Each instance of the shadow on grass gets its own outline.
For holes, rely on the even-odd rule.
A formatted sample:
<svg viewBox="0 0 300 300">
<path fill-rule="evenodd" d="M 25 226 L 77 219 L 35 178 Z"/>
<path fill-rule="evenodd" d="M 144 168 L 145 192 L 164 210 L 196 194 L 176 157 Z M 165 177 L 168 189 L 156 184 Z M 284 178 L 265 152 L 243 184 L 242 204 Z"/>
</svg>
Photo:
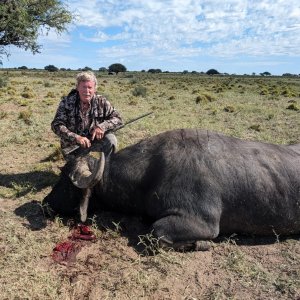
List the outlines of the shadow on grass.
<svg viewBox="0 0 300 300">
<path fill-rule="evenodd" d="M 14 189 L 16 197 L 21 197 L 33 191 L 39 191 L 49 186 L 54 185 L 57 180 L 59 176 L 52 172 L 46 171 L 31 171 L 33 172 L 14 174 L 0 174 L 0 187 L 2 186 L 8 188 Z"/>
<path fill-rule="evenodd" d="M 26 218 L 29 224 L 25 224 L 25 226 L 29 228 L 31 230 L 40 230 L 46 227 L 47 225 L 47 219 L 44 214 L 43 210 L 39 201 L 33 200 L 33 201 L 25 203 L 18 207 L 14 211 L 16 215 L 21 217 Z"/>
<path fill-rule="evenodd" d="M 95 220 L 97 227 L 101 230 L 108 233 L 108 235 L 112 236 L 118 236 L 125 237 L 128 241 L 127 245 L 133 248 L 136 252 L 140 254 L 144 254 L 145 249 L 145 245 L 141 243 L 139 236 L 144 236 L 151 233 L 149 232 L 151 223 L 150 220 L 144 218 L 140 216 L 130 215 L 126 215 L 121 213 L 109 211 L 105 211 L 101 210 L 95 212 Z"/>
</svg>

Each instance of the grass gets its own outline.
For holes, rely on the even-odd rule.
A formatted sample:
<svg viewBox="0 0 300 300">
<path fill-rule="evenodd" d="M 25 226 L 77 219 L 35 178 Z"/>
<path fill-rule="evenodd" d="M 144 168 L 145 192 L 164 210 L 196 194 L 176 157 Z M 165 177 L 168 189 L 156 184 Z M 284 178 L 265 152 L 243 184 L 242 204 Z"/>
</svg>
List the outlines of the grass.
<svg viewBox="0 0 300 300">
<path fill-rule="evenodd" d="M 149 233 L 137 232 L 133 237 L 131 232 L 144 227 L 139 219 L 111 214 L 104 212 L 88 220 L 99 239 L 79 252 L 75 265 L 58 265 L 53 263 L 50 256 L 55 244 L 69 236 L 68 220 L 59 218 L 45 219 L 40 204 L 58 178 L 63 161 L 59 146 L 59 141 L 51 131 L 50 125 L 60 99 L 74 86 L 76 72 L 51 73 L 44 71 L 0 71 L 0 78 L 4 78 L 0 90 L 0 126 L 1 130 L 0 147 L 2 162 L 0 169 L 0 219 L 2 225 L 0 239 L 0 299 L 100 299 L 128 299 L 296 299 L 300 297 L 299 267 L 300 263 L 300 239 L 279 240 L 275 244 L 245 245 L 233 241 L 217 243 L 210 252 L 180 253 L 162 250 L 156 246 L 158 242 Z M 105 95 L 121 113 L 126 121 L 150 111 L 155 113 L 118 131 L 119 149 L 158 133 L 175 128 L 200 128 L 218 131 L 235 137 L 281 144 L 299 143 L 300 114 L 300 78 L 233 76 L 207 76 L 191 74 L 159 74 L 137 73 L 109 76 L 98 73 L 99 93 Z"/>
</svg>

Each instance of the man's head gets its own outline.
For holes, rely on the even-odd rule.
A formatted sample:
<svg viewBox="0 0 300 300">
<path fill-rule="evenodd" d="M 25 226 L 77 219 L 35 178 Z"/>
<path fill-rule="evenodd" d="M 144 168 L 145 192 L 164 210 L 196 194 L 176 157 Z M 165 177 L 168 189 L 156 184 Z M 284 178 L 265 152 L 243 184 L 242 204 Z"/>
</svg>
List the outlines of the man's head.
<svg viewBox="0 0 300 300">
<path fill-rule="evenodd" d="M 91 99 L 94 95 L 96 91 L 97 87 L 97 79 L 93 72 L 82 72 L 78 74 L 76 78 L 77 82 L 76 84 L 76 88 L 79 93 L 80 98 L 81 102 L 85 103 L 89 103 Z"/>
</svg>

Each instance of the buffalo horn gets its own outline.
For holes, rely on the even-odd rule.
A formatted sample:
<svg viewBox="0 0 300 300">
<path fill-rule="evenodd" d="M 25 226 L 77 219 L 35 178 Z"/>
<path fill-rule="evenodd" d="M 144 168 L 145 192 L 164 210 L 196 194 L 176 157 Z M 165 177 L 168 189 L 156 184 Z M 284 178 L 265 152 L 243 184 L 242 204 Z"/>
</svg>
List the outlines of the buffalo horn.
<svg viewBox="0 0 300 300">
<path fill-rule="evenodd" d="M 76 165 L 72 172 L 68 175 L 74 185 L 79 188 L 83 189 L 92 188 L 101 178 L 103 174 L 105 162 L 105 157 L 103 152 L 97 153 L 100 157 L 96 158 L 93 156 L 89 155 L 77 158 L 76 161 Z"/>
</svg>

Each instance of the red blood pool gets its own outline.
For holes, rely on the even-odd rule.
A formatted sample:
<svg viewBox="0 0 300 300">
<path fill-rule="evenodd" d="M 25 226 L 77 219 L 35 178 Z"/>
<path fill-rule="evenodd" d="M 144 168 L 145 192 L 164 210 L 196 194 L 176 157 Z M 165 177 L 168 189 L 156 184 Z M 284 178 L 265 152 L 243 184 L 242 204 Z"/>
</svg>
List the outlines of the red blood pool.
<svg viewBox="0 0 300 300">
<path fill-rule="evenodd" d="M 91 241 L 96 239 L 96 237 L 92 230 L 87 225 L 79 224 L 78 223 L 71 231 L 71 235 L 69 236 L 67 241 L 64 241 L 59 243 L 54 247 L 52 255 L 53 260 L 57 262 L 61 262 L 66 261 L 66 262 L 75 261 L 76 257 L 82 246 L 86 245 L 87 244 L 82 242 L 85 241 Z"/>
</svg>

